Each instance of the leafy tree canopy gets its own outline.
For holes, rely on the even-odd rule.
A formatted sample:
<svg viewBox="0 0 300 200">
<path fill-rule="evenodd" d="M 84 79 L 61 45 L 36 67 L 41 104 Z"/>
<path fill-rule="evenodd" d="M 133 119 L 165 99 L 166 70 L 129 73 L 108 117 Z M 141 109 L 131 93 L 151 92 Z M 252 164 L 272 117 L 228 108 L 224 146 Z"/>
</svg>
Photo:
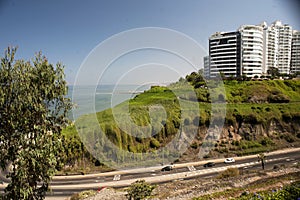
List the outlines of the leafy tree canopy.
<svg viewBox="0 0 300 200">
<path fill-rule="evenodd" d="M 6 187 L 3 199 L 43 199 L 48 188 L 48 185 L 51 178 L 60 162 L 58 156 L 62 147 L 61 145 L 60 134 L 62 128 L 68 121 L 66 117 L 68 112 L 71 108 L 71 103 L 69 99 L 65 98 L 67 91 L 67 86 L 64 73 L 64 68 L 60 63 L 53 67 L 41 53 L 37 54 L 33 61 L 15 60 L 16 48 L 8 48 L 5 52 L 4 58 L 1 58 L 0 73 L 0 160 L 2 171 L 9 166 L 9 172 L 7 176 L 11 181 Z"/>
</svg>

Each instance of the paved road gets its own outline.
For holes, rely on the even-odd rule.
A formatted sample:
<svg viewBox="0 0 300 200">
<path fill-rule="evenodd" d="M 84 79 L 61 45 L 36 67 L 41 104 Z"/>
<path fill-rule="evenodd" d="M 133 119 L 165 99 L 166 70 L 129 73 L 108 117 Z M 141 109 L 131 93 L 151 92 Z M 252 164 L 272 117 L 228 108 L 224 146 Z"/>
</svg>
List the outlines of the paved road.
<svg viewBox="0 0 300 200">
<path fill-rule="evenodd" d="M 58 176 L 54 177 L 51 186 L 52 192 L 47 196 L 47 200 L 54 199 L 64 199 L 74 193 L 89 189 L 93 189 L 95 190 L 102 187 L 122 187 L 130 185 L 133 182 L 139 179 L 144 179 L 148 182 L 155 183 L 161 183 L 181 179 L 191 179 L 197 177 L 204 177 L 202 178 L 213 176 L 225 170 L 229 167 L 235 167 L 241 169 L 244 171 L 252 169 L 253 170 L 260 170 L 262 165 L 258 162 L 257 155 L 241 157 L 235 158 L 236 162 L 229 164 L 225 164 L 223 159 L 219 159 L 211 160 L 217 164 L 210 168 L 204 168 L 203 164 L 209 161 L 203 161 L 179 164 L 175 164 L 173 171 L 163 172 L 161 170 L 162 166 L 158 166 L 147 168 L 143 168 L 128 170 L 103 173 L 86 175 L 68 176 Z M 283 164 L 288 165 L 293 165 L 300 161 L 300 148 L 287 150 L 274 152 L 267 154 L 266 165 L 266 169 L 272 169 L 274 165 L 279 165 Z M 0 185 L 0 191 L 1 189 L 1 183 Z"/>
<path fill-rule="evenodd" d="M 176 164 L 174 170 L 167 172 L 161 172 L 161 166 L 131 170 L 97 174 L 98 175 L 91 175 L 67 177 L 55 177 L 51 185 L 53 191 L 52 195 L 56 195 L 60 196 L 73 194 L 73 193 L 88 189 L 97 189 L 101 187 L 124 187 L 139 179 L 144 179 L 148 182 L 159 183 L 167 182 L 179 179 L 191 179 L 197 177 L 204 177 L 202 178 L 213 176 L 225 170 L 229 167 L 236 167 L 244 171 L 249 170 L 261 170 L 261 163 L 259 163 L 256 155 L 251 156 L 241 157 L 235 158 L 237 162 L 230 164 L 225 164 L 223 159 L 212 160 L 217 164 L 211 168 L 204 168 L 203 165 L 206 161 L 196 162 L 192 163 Z M 283 164 L 288 165 L 292 165 L 300 161 L 300 149 L 294 149 L 294 151 L 279 151 L 281 152 L 267 154 L 266 169 L 272 169 L 274 165 L 279 165 Z"/>
</svg>

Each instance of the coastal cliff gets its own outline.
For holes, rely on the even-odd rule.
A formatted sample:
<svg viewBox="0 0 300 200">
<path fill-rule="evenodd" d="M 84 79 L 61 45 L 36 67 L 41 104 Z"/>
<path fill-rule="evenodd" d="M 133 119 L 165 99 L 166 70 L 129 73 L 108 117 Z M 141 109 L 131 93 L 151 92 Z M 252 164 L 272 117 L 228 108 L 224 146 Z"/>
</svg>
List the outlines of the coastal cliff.
<svg viewBox="0 0 300 200">
<path fill-rule="evenodd" d="M 300 80 L 275 80 L 253 81 L 226 80 L 219 84 L 214 80 L 205 82 L 196 77 L 192 78 L 187 77 L 167 87 L 159 86 L 154 86 L 129 100 L 109 109 L 99 112 L 94 115 L 86 115 L 78 118 L 74 125 L 64 130 L 67 146 L 71 146 L 76 141 L 73 151 L 77 151 L 76 146 L 85 146 L 89 152 L 96 154 L 118 155 L 117 151 L 111 149 L 112 145 L 129 155 L 131 153 L 139 153 L 142 158 L 146 152 L 155 152 L 167 146 L 182 156 L 176 161 L 189 161 L 203 159 L 211 157 L 223 157 L 253 154 L 294 146 L 300 146 Z M 187 150 L 183 152 L 178 150 L 184 145 L 188 145 Z M 179 142 L 170 145 L 173 140 L 184 141 L 183 143 Z M 91 123 L 96 116 L 96 123 Z M 166 156 L 171 155 L 168 151 Z M 219 126 L 214 126 L 215 122 Z"/>
</svg>

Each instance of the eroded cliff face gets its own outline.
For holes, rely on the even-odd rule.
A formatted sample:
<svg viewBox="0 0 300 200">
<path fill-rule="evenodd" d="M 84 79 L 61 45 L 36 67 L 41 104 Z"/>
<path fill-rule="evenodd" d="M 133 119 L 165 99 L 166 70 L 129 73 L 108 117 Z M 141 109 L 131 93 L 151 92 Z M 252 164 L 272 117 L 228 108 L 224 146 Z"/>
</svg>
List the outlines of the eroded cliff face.
<svg viewBox="0 0 300 200">
<path fill-rule="evenodd" d="M 260 123 L 253 124 L 246 122 L 237 123 L 233 125 L 227 126 L 229 125 L 224 125 L 220 140 L 221 139 L 226 140 L 230 139 L 233 140 L 256 140 L 262 137 L 277 137 L 278 135 L 287 134 L 297 136 L 300 132 L 300 119 L 294 118 L 293 118 L 288 121 L 279 121 L 275 119 L 272 119 L 264 124 Z"/>
<path fill-rule="evenodd" d="M 237 128 L 237 134 L 239 134 L 242 138 L 247 140 L 254 139 L 261 137 L 271 137 L 269 138 L 275 137 L 282 134 L 289 134 L 294 135 L 296 136 L 299 132 L 300 134 L 300 121 L 296 119 L 292 119 L 289 122 L 279 121 L 275 119 L 272 119 L 264 125 L 265 124 L 250 124 L 242 123 L 240 127 Z"/>
<path fill-rule="evenodd" d="M 197 159 L 201 159 L 205 153 L 208 154 L 210 150 L 214 153 L 210 157 L 224 157 L 230 155 L 234 155 L 236 151 L 238 151 L 239 147 L 238 145 L 234 146 L 233 143 L 256 142 L 262 146 L 271 144 L 265 144 L 261 141 L 266 140 L 272 141 L 272 145 L 279 149 L 284 148 L 291 146 L 300 146 L 300 118 L 290 118 L 292 119 L 279 121 L 275 119 L 273 119 L 264 124 L 262 123 L 251 124 L 247 122 L 242 122 L 231 125 L 227 125 L 225 124 L 221 130 L 217 127 L 208 129 L 207 127 L 203 126 L 199 128 L 199 135 L 195 139 L 193 143 L 187 152 L 182 155 L 181 161 L 189 161 Z M 226 149 L 225 154 L 220 151 L 221 148 Z M 206 146 L 210 141 L 213 145 L 211 146 Z M 195 148 L 195 143 L 199 145 Z"/>
</svg>

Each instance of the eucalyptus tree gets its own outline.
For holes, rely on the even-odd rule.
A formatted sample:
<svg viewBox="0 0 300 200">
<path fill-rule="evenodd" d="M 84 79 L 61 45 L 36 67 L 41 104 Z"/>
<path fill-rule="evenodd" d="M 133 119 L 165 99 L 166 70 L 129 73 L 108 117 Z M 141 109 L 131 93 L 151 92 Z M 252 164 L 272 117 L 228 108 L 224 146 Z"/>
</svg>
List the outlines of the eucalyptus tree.
<svg viewBox="0 0 300 200">
<path fill-rule="evenodd" d="M 59 63 L 55 65 L 49 63 L 47 58 L 38 53 L 32 61 L 15 60 L 16 48 L 7 48 L 4 55 L 1 59 L 0 72 L 0 158 L 2 171 L 9 165 L 10 170 L 7 175 L 10 181 L 7 185 L 2 199 L 26 199 L 30 200 L 39 199 L 44 199 L 51 177 L 55 172 L 60 162 L 59 155 L 62 149 L 61 139 L 60 135 L 62 127 L 68 123 L 67 114 L 72 106 L 70 100 L 64 97 L 67 93 L 67 84 L 65 80 L 64 67 Z"/>
</svg>

